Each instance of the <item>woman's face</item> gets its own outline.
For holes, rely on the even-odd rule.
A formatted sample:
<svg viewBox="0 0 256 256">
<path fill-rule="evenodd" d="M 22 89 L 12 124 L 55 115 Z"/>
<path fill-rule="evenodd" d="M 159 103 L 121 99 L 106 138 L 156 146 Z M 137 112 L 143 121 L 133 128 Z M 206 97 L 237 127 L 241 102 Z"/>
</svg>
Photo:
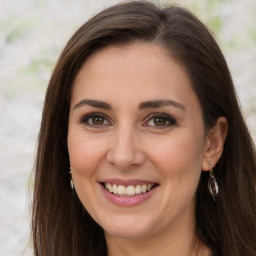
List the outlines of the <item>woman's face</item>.
<svg viewBox="0 0 256 256">
<path fill-rule="evenodd" d="M 206 145 L 206 141 L 201 109 L 197 97 L 192 89 L 190 81 L 183 67 L 168 56 L 167 52 L 161 47 L 148 43 L 134 43 L 125 47 L 106 47 L 93 54 L 85 63 L 79 72 L 73 84 L 71 100 L 68 136 L 68 147 L 74 185 L 79 198 L 86 209 L 93 218 L 105 231 L 106 235 L 130 238 L 146 237 L 152 235 L 173 233 L 177 235 L 193 225 L 195 194 L 202 168 Z"/>
</svg>

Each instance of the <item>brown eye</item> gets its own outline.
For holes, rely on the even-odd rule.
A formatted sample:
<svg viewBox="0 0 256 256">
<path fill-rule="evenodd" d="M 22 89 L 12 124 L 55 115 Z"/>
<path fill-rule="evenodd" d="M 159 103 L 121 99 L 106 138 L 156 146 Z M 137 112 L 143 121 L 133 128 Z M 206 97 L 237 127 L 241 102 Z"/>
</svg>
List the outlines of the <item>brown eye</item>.
<svg viewBox="0 0 256 256">
<path fill-rule="evenodd" d="M 106 126 L 110 125 L 110 123 L 107 118 L 106 118 L 104 114 L 100 113 L 90 113 L 81 118 L 80 122 L 88 126 L 92 127 L 96 127 L 96 128 L 104 126 Z"/>
<path fill-rule="evenodd" d="M 102 117 L 95 117 L 91 118 L 91 121 L 93 125 L 103 125 L 104 123 L 104 118 Z"/>
<path fill-rule="evenodd" d="M 157 117 L 154 119 L 154 124 L 157 126 L 165 126 L 167 122 L 167 120 L 165 118 Z"/>
<path fill-rule="evenodd" d="M 153 114 L 148 117 L 148 121 L 142 125 L 145 127 L 147 126 L 161 129 L 162 128 L 167 128 L 177 124 L 176 120 L 169 115 L 164 113 L 157 113 Z"/>
</svg>

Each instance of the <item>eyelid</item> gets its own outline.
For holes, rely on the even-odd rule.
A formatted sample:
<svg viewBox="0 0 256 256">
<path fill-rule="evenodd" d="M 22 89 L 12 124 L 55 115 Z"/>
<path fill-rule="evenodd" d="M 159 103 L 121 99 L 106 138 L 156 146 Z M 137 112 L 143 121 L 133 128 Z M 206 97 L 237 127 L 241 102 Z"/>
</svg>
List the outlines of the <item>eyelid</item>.
<svg viewBox="0 0 256 256">
<path fill-rule="evenodd" d="M 101 117 L 105 119 L 109 124 L 108 125 L 112 123 L 110 122 L 108 117 L 104 114 L 100 112 L 89 112 L 91 113 L 86 113 L 88 114 L 82 115 L 79 119 L 79 123 L 84 124 L 87 126 L 92 127 L 99 128 L 103 126 L 106 126 L 106 124 L 98 125 L 94 125 L 87 122 L 88 120 L 89 119 L 95 117 Z"/>
<path fill-rule="evenodd" d="M 150 127 L 158 129 L 162 129 L 167 128 L 173 126 L 177 124 L 177 122 L 173 117 L 168 114 L 161 112 L 154 112 L 156 113 L 152 113 L 145 117 L 143 120 L 142 126 L 145 127 Z M 100 128 L 104 126 L 108 126 L 111 125 L 111 122 L 109 117 L 103 113 L 101 112 L 89 112 L 91 113 L 83 114 L 79 119 L 79 123 L 82 124 L 83 124 L 89 127 L 96 128 Z M 100 125 L 92 124 L 91 124 L 87 121 L 91 118 L 95 118 L 93 117 L 100 117 L 105 119 L 103 120 L 108 122 L 108 124 L 98 124 Z M 150 125 L 148 124 L 152 119 L 157 118 L 157 117 L 165 119 L 167 122 L 168 123 L 161 126 L 162 125 Z"/>
<path fill-rule="evenodd" d="M 168 114 L 161 112 L 162 113 L 157 112 L 156 113 L 152 113 L 145 118 L 142 126 L 146 127 L 147 126 L 156 127 L 158 129 L 163 129 L 177 124 L 177 122 L 173 117 Z M 163 118 L 167 120 L 170 123 L 168 124 L 163 126 L 159 126 L 155 125 L 156 126 L 149 125 L 145 125 L 145 123 L 147 123 L 154 118 L 158 118 L 157 117 Z"/>
</svg>

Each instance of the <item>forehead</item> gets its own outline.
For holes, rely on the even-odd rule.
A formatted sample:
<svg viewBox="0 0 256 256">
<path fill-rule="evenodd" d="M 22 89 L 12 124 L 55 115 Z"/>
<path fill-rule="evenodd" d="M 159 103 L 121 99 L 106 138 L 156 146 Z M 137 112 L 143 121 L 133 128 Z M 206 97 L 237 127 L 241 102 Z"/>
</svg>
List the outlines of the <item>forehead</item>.
<svg viewBox="0 0 256 256">
<path fill-rule="evenodd" d="M 168 97 L 185 102 L 188 98 L 197 100 L 192 88 L 189 78 L 184 68 L 178 62 L 171 58 L 169 53 L 163 48 L 150 43 L 137 42 L 126 46 L 109 46 L 99 50 L 92 54 L 85 62 L 75 79 L 72 92 L 72 101 L 78 101 L 83 97 L 109 101 L 116 101 L 125 102 L 146 101 L 156 98 L 160 99 Z"/>
</svg>

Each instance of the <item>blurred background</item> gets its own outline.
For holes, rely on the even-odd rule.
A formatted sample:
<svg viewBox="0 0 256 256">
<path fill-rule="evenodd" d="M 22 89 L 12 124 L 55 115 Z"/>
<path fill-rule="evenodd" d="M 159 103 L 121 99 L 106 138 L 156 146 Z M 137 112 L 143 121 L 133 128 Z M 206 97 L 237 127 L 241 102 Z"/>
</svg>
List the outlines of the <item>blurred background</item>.
<svg viewBox="0 0 256 256">
<path fill-rule="evenodd" d="M 38 134 L 45 91 L 53 68 L 60 53 L 67 41 L 80 25 L 99 11 L 108 6 L 122 1 L 112 0 L 0 0 L 0 256 L 32 255 L 29 245 L 30 211 L 29 205 L 31 198 L 29 191 L 32 187 L 32 183 L 29 179 L 33 167 L 37 136 Z M 256 0 L 186 0 L 174 1 L 165 1 L 151 1 L 163 4 L 178 4 L 186 7 L 196 14 L 214 32 L 216 39 L 223 51 L 231 70 L 243 110 L 255 141 L 256 138 Z"/>
</svg>

